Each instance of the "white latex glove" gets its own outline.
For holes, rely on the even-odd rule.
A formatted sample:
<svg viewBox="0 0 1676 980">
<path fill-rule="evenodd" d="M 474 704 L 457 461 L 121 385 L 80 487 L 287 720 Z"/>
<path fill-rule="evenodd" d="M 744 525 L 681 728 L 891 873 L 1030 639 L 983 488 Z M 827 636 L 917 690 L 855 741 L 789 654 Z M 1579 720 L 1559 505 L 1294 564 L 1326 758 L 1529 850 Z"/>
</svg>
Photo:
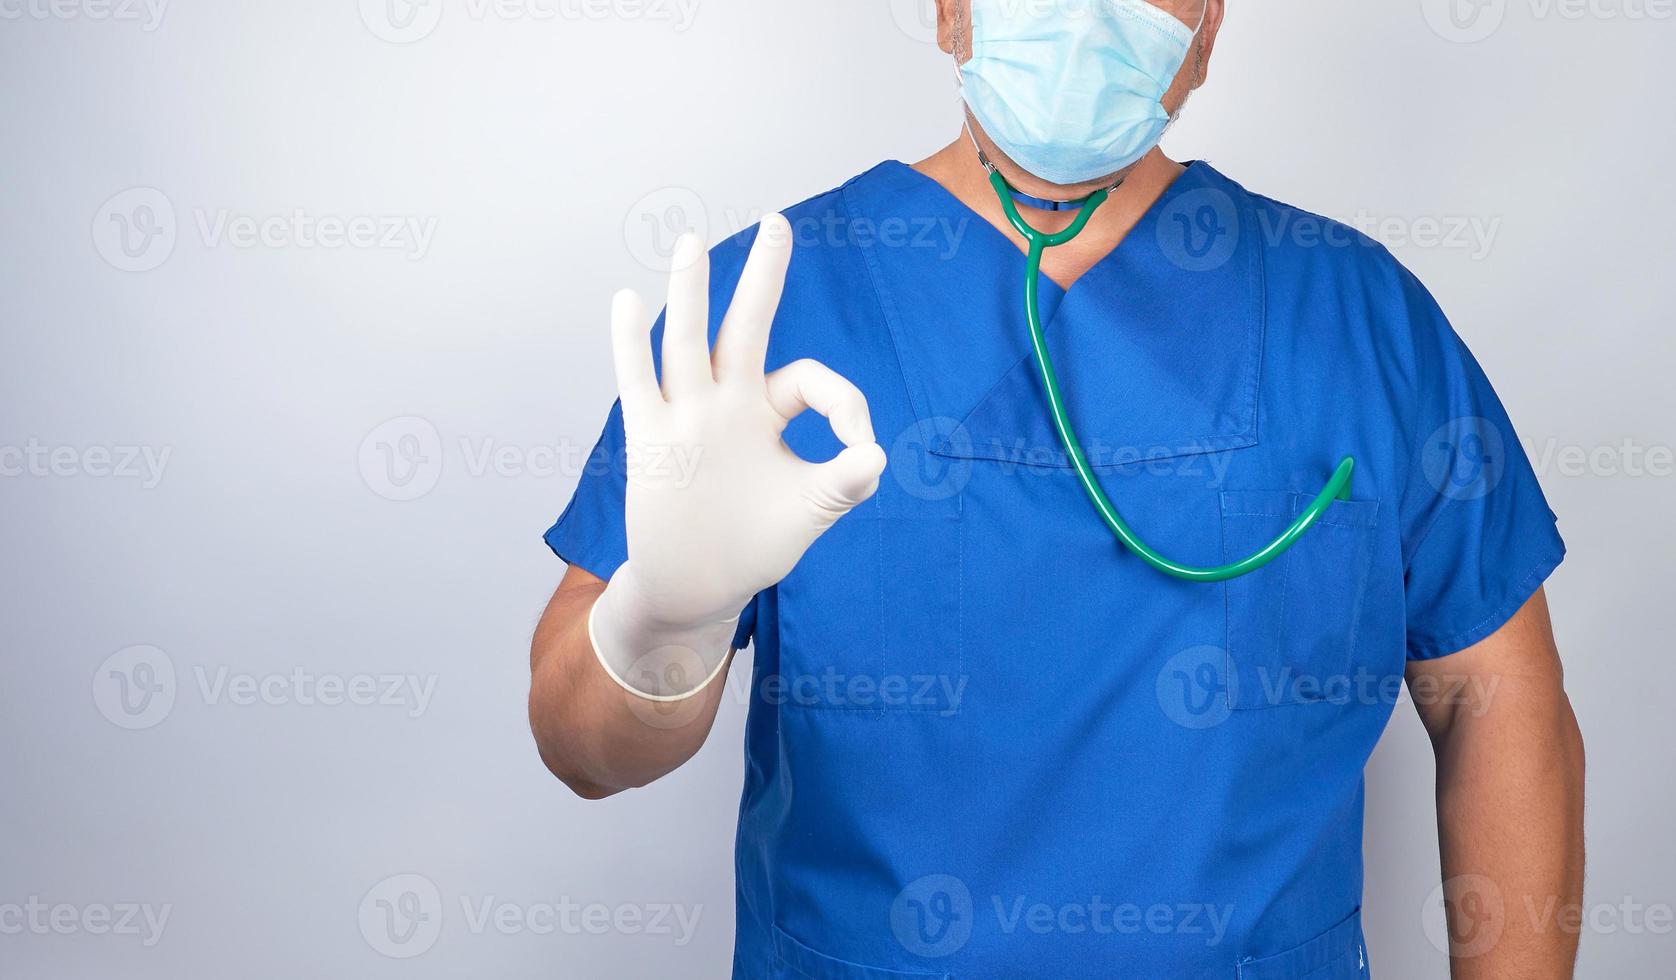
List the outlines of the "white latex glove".
<svg viewBox="0 0 1676 980">
<path fill-rule="evenodd" d="M 689 234 L 678 242 L 666 308 L 660 392 L 648 339 L 655 317 L 631 290 L 616 295 L 612 316 L 614 359 L 627 447 L 626 525 L 628 560 L 616 573 L 590 612 L 589 631 L 597 657 L 620 686 L 651 701 L 678 701 L 704 688 L 727 661 L 739 614 L 754 595 L 784 579 L 818 535 L 875 492 L 887 459 L 875 440 L 866 399 L 854 385 L 817 361 L 800 360 L 764 377 L 766 350 L 791 254 L 791 228 L 777 213 L 763 220 L 712 353 L 708 348 L 709 261 L 701 240 Z M 823 414 L 846 449 L 828 463 L 801 460 L 780 438 L 788 423 L 808 408 Z"/>
</svg>

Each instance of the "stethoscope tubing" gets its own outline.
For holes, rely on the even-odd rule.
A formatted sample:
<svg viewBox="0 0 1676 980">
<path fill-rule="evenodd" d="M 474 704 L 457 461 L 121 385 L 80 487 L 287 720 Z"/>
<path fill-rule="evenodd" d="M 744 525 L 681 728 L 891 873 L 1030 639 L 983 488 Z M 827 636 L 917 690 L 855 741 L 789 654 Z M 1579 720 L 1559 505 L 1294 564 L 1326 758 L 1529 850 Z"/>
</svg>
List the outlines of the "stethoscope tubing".
<svg viewBox="0 0 1676 980">
<path fill-rule="evenodd" d="M 1101 486 L 1074 431 L 1046 341 L 1039 300 L 1041 266 L 1046 249 L 1069 242 L 1083 231 L 1095 212 L 1108 198 L 1112 189 L 1101 189 L 1082 201 L 1076 219 L 1063 231 L 1052 233 L 1041 232 L 1023 219 L 1005 178 L 985 159 L 991 181 L 1010 223 L 1025 238 L 1028 245 L 1024 294 L 1025 313 L 1034 356 L 1046 392 L 1054 427 L 1085 492 L 1105 524 L 1122 545 L 1154 569 L 1180 580 L 1208 583 L 1228 581 L 1259 570 L 1286 553 L 1311 528 L 1335 500 L 1349 500 L 1355 461 L 1349 455 L 1342 459 L 1326 485 L 1282 533 L 1263 548 L 1239 561 L 1212 567 L 1193 566 L 1173 561 L 1147 545 L 1122 517 Z"/>
</svg>

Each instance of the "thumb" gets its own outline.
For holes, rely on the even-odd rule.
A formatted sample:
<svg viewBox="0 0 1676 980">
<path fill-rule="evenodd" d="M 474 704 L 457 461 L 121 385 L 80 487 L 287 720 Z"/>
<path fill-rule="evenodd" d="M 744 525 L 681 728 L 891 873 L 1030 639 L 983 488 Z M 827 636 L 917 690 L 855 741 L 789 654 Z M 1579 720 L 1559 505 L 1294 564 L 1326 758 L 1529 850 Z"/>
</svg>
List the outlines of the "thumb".
<svg viewBox="0 0 1676 980">
<path fill-rule="evenodd" d="M 814 474 L 812 500 L 834 521 L 873 495 L 878 487 L 880 478 L 886 466 L 886 455 L 879 445 L 870 442 L 848 447 L 832 460 L 813 467 Z"/>
</svg>

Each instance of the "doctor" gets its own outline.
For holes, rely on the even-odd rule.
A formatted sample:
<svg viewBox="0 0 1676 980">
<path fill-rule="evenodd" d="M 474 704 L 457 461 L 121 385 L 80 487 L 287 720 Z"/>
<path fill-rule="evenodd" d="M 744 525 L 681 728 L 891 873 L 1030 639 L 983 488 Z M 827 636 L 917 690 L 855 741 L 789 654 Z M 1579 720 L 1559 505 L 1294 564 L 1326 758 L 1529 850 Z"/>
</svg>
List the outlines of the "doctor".
<svg viewBox="0 0 1676 980">
<path fill-rule="evenodd" d="M 594 461 L 546 542 L 570 565 L 533 638 L 530 719 L 544 761 L 577 794 L 594 800 L 654 781 L 690 759 L 709 733 L 733 651 L 756 643 L 737 849 L 736 977 L 790 979 L 1093 977 L 1339 980 L 1371 976 L 1373 959 L 1361 933 L 1363 770 L 1406 682 L 1436 749 L 1439 833 L 1455 978 L 1568 978 L 1577 940 L 1561 910 L 1581 901 L 1582 755 L 1541 588 L 1565 551 L 1531 468 L 1488 381 L 1424 288 L 1384 250 L 1353 232 L 1250 191 L 1205 163 L 1173 163 L 1156 146 L 1165 126 L 1205 77 L 1223 18 L 1223 0 L 940 0 L 940 41 L 959 69 L 966 111 L 959 137 L 917 165 L 886 162 L 714 248 L 683 239 L 661 321 L 630 293 L 617 296 L 610 321 L 619 391 Z M 1112 537 L 1073 466 L 1079 450 L 1093 479 L 1148 544 L 1187 566 L 1235 563 L 1265 546 L 1306 511 L 1343 457 L 1355 459 L 1351 483 L 1275 561 L 1224 582 L 1165 576 Z M 1046 233 L 1069 228 L 1083 199 L 1110 190 L 1079 235 L 1044 254 L 1041 328 L 1081 450 L 1057 431 L 1022 303 L 1027 247 L 989 176 L 992 166 L 1022 219 Z M 927 242 L 923 229 L 962 229 Z"/>
</svg>

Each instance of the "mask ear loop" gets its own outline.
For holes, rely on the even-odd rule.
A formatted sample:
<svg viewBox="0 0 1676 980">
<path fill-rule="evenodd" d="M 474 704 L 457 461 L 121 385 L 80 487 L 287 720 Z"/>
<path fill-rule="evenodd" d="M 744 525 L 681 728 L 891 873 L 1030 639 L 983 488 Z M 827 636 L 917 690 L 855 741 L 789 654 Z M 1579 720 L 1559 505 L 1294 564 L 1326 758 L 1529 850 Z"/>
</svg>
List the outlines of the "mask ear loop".
<svg viewBox="0 0 1676 980">
<path fill-rule="evenodd" d="M 1196 40 L 1203 27 L 1208 15 L 1209 2 L 1206 0 L 1201 8 L 1200 17 L 1198 23 L 1193 27 L 1191 40 Z"/>
<path fill-rule="evenodd" d="M 1200 34 L 1208 17 L 1209 1 L 1205 0 L 1201 9 L 1199 21 L 1192 31 L 1192 35 L 1189 39 L 1189 52 L 1188 57 L 1194 59 L 1196 74 L 1202 75 L 1203 63 L 1200 44 Z"/>
</svg>

